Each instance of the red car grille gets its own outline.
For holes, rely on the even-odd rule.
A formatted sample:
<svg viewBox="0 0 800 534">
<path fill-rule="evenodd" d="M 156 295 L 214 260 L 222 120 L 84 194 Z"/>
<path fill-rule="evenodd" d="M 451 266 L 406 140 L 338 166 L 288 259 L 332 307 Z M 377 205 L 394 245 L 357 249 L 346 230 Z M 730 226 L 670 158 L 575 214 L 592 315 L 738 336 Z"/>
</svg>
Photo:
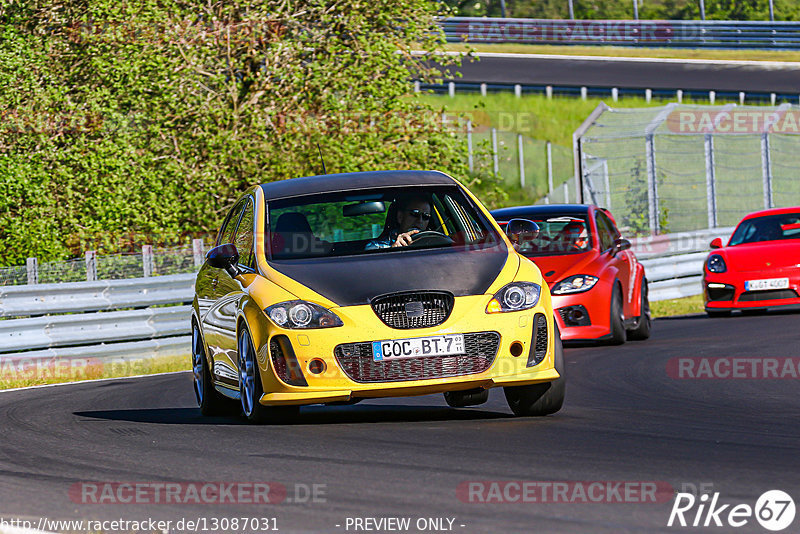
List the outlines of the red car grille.
<svg viewBox="0 0 800 534">
<path fill-rule="evenodd" d="M 499 349 L 500 335 L 496 332 L 464 333 L 465 354 L 460 355 L 401 359 L 377 362 L 373 360 L 372 342 L 363 342 L 338 345 L 333 351 L 338 364 L 351 380 L 362 383 L 389 382 L 430 379 L 474 374 L 484 372 L 491 366 Z"/>
<path fill-rule="evenodd" d="M 740 302 L 772 300 L 789 299 L 793 299 L 798 298 L 798 294 L 793 289 L 786 289 L 784 290 L 751 291 L 742 293 L 738 299 Z"/>
</svg>

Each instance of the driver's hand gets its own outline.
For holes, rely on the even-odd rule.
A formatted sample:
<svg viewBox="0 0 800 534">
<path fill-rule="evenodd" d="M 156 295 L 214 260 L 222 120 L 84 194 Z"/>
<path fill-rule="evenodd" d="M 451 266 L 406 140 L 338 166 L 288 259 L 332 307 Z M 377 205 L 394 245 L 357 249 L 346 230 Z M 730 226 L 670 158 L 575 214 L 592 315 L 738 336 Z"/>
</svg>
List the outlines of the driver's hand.
<svg viewBox="0 0 800 534">
<path fill-rule="evenodd" d="M 415 229 L 408 232 L 400 234 L 395 242 L 391 247 L 397 247 L 410 245 L 412 242 L 411 236 L 419 232 L 420 231 Z"/>
</svg>

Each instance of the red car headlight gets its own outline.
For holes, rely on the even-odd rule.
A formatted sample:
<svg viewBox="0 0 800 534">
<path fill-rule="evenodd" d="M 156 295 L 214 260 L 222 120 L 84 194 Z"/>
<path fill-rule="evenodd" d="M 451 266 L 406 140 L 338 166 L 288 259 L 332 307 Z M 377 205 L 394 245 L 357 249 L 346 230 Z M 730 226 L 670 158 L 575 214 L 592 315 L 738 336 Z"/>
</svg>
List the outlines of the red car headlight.
<svg viewBox="0 0 800 534">
<path fill-rule="evenodd" d="M 598 282 L 598 278 L 590 275 L 574 275 L 563 280 L 554 286 L 552 293 L 556 295 L 565 294 L 571 294 L 583 292 L 590 290 Z"/>
<path fill-rule="evenodd" d="M 707 263 L 707 268 L 709 272 L 716 273 L 722 273 L 726 272 L 727 268 L 726 264 L 722 256 L 718 254 L 713 254 L 708 257 Z"/>
</svg>

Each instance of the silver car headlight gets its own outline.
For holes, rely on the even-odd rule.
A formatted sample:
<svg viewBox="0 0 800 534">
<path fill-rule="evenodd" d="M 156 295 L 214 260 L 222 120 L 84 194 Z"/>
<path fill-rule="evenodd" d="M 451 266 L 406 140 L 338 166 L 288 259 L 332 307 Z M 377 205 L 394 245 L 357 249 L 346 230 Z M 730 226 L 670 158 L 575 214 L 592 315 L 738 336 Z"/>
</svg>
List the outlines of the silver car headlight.
<svg viewBox="0 0 800 534">
<path fill-rule="evenodd" d="M 486 313 L 499 313 L 525 310 L 535 307 L 539 300 L 541 292 L 541 288 L 538 284 L 527 282 L 513 282 L 503 287 L 496 293 L 488 304 L 486 309 Z"/>
<path fill-rule="evenodd" d="M 310 302 L 299 300 L 287 301 L 270 306 L 265 309 L 267 316 L 279 327 L 290 329 L 304 329 L 325 328 L 343 326 L 341 319 L 334 313 L 316 304 Z"/>
</svg>

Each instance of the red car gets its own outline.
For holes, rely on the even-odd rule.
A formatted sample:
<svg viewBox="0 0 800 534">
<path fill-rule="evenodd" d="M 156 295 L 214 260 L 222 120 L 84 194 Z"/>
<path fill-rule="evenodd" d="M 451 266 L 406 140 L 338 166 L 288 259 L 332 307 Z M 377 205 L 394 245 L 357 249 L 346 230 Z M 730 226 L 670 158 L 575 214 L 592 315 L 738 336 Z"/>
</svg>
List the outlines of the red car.
<svg viewBox="0 0 800 534">
<path fill-rule="evenodd" d="M 542 272 L 550 288 L 557 319 L 563 341 L 601 340 L 617 344 L 633 339 L 645 339 L 650 336 L 651 320 L 644 267 L 637 260 L 630 248 L 631 242 L 622 238 L 610 211 L 591 205 L 541 205 L 498 209 L 491 212 L 501 226 L 513 219 L 527 219 L 538 223 L 540 231 L 536 238 L 520 244 L 519 252 L 536 263 Z"/>
<path fill-rule="evenodd" d="M 719 237 L 711 242 L 712 251 L 705 262 L 703 282 L 706 312 L 710 316 L 730 315 L 732 310 L 747 312 L 762 311 L 768 308 L 800 304 L 800 207 L 765 210 L 749 214 L 740 222 L 725 247 Z"/>
</svg>

